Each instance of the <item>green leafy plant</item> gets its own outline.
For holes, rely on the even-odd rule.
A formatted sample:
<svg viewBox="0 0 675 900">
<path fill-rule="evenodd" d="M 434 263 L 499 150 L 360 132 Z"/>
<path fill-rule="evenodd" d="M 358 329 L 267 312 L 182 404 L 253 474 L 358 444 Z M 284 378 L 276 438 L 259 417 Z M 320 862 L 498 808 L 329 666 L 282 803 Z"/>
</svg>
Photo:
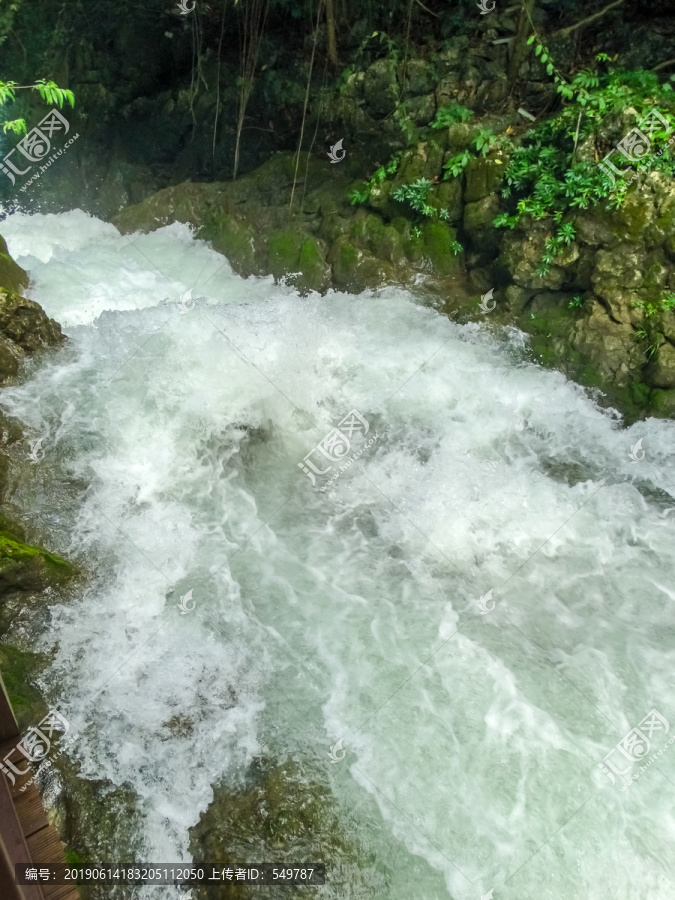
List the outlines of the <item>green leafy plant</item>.
<svg viewBox="0 0 675 900">
<path fill-rule="evenodd" d="M 430 124 L 431 129 L 443 129 L 455 124 L 466 122 L 474 115 L 473 111 L 457 103 L 438 108 L 435 118 Z"/>
<path fill-rule="evenodd" d="M 447 179 L 451 177 L 458 177 L 462 173 L 464 168 L 472 157 L 471 153 L 467 149 L 461 153 L 453 156 L 444 164 L 443 169 L 445 170 L 444 179 Z"/>
<path fill-rule="evenodd" d="M 444 179 L 452 177 L 458 177 L 463 171 L 470 159 L 475 158 L 470 151 L 472 147 L 476 154 L 486 157 L 492 150 L 510 145 L 509 139 L 497 135 L 490 129 L 481 129 L 470 144 L 470 148 L 452 157 L 444 164 L 443 169 L 445 170 Z"/>
<path fill-rule="evenodd" d="M 431 205 L 427 202 L 429 194 L 433 184 L 432 181 L 426 178 L 421 178 L 413 183 L 401 185 L 392 195 L 394 199 L 403 202 L 407 202 L 412 209 L 426 217 L 433 217 L 437 216 L 445 221 L 449 220 L 449 211 L 444 208 L 439 209 Z"/>
<path fill-rule="evenodd" d="M 73 107 L 75 101 L 73 92 L 67 89 L 62 89 L 54 82 L 41 79 L 30 85 L 20 85 L 15 81 L 0 82 L 0 107 L 16 101 L 16 91 L 23 90 L 37 91 L 42 99 L 47 104 L 61 108 L 67 101 Z M 23 118 L 3 121 L 3 133 L 11 132 L 17 134 L 26 134 L 26 124 Z"/>
<path fill-rule="evenodd" d="M 349 193 L 348 198 L 353 205 L 368 202 L 372 189 L 383 182 L 388 176 L 396 173 L 400 163 L 402 152 L 393 155 L 387 163 L 383 166 L 379 167 L 367 182 L 362 190 L 355 188 Z"/>
<path fill-rule="evenodd" d="M 490 129 L 481 129 L 473 142 L 473 146 L 475 146 L 476 151 L 484 157 L 493 149 L 503 144 L 503 139 L 499 137 Z"/>
<path fill-rule="evenodd" d="M 581 296 L 577 295 L 569 302 L 568 307 L 571 308 L 581 308 L 583 304 L 583 300 Z"/>
<path fill-rule="evenodd" d="M 546 48 L 539 43 L 534 52 L 552 70 L 564 104 L 557 114 L 529 131 L 524 137 L 521 146 L 514 148 L 506 168 L 502 194 L 511 208 L 494 219 L 495 226 L 514 228 L 525 216 L 537 220 L 551 218 L 560 228 L 547 242 L 538 273 L 545 274 L 557 253 L 572 240 L 568 216 L 577 209 L 586 209 L 603 202 L 611 209 L 623 205 L 630 185 L 626 179 L 612 180 L 603 167 L 588 159 L 576 160 L 578 142 L 595 140 L 600 126 L 609 117 L 632 107 L 639 118 L 656 108 L 668 122 L 669 110 L 675 108 L 673 93 L 669 85 L 661 85 L 655 73 L 642 70 L 611 70 L 605 74 L 583 69 L 569 83 L 556 69 Z M 659 127 L 649 136 L 654 149 L 661 147 L 661 153 L 655 153 L 647 160 L 636 163 L 637 171 L 655 169 L 670 177 L 675 173 L 675 160 L 667 143 L 667 130 Z M 599 61 L 607 62 L 606 55 L 599 54 Z"/>
<path fill-rule="evenodd" d="M 661 329 L 661 320 L 664 313 L 672 312 L 675 308 L 675 293 L 670 291 L 662 290 L 657 298 L 646 301 L 642 299 L 631 302 L 631 308 L 643 310 L 643 322 L 634 334 L 635 339 L 645 343 L 645 354 L 650 358 L 658 350 L 664 339 Z"/>
<path fill-rule="evenodd" d="M 431 216 L 435 214 L 436 210 L 426 203 L 432 185 L 432 181 L 426 178 L 420 178 L 415 183 L 401 185 L 393 194 L 393 198 L 398 201 L 407 202 L 414 210 L 427 216 Z"/>
</svg>

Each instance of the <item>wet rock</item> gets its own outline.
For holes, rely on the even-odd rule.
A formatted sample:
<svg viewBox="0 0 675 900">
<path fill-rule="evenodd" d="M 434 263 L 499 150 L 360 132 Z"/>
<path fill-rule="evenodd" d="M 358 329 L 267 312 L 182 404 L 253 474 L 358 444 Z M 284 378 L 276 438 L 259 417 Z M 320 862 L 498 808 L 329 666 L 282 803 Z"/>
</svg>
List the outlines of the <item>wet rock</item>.
<svg viewBox="0 0 675 900">
<path fill-rule="evenodd" d="M 457 233 L 455 229 L 441 221 L 428 221 L 423 225 L 422 230 L 424 241 L 424 251 L 432 266 L 435 273 L 442 276 L 457 272 L 461 269 L 459 258 L 453 248 L 453 244 L 457 239 Z"/>
<path fill-rule="evenodd" d="M 15 292 L 0 289 L 0 333 L 10 340 L 22 353 L 29 353 L 47 347 L 59 344 L 64 338 L 59 324 L 47 316 L 39 305 Z"/>
<path fill-rule="evenodd" d="M 24 290 L 28 287 L 29 279 L 28 275 L 12 258 L 9 254 L 5 240 L 0 235 L 0 285 L 7 290 L 15 292 L 20 292 Z"/>
<path fill-rule="evenodd" d="M 70 563 L 56 555 L 41 548 L 29 545 L 12 532 L 0 531 L 0 599 L 11 590 L 28 591 L 41 591 L 48 587 L 61 585 L 78 573 L 77 569 Z"/>
<path fill-rule="evenodd" d="M 330 284 L 330 267 L 327 262 L 325 251 L 316 239 L 299 230 L 289 229 L 270 234 L 268 240 L 269 271 L 278 279 L 285 277 L 303 292 L 325 290 Z"/>
<path fill-rule="evenodd" d="M 197 862 L 222 861 L 224 865 L 251 862 L 324 862 L 332 883 L 343 884 L 343 896 L 362 899 L 387 895 L 384 875 L 378 873 L 373 860 L 368 859 L 359 844 L 358 832 L 348 831 L 336 813 L 336 804 L 330 791 L 297 762 L 287 762 L 279 765 L 267 760 L 256 759 L 250 767 L 244 784 L 237 790 L 218 785 L 214 790 L 214 799 L 191 832 L 190 851 Z M 224 883 L 220 885 L 194 889 L 197 900 L 226 900 L 230 898 L 259 898 L 260 887 Z M 266 896 L 284 899 L 293 888 L 270 886 L 265 889 Z M 321 897 L 322 888 L 307 886 L 297 890 L 310 897 Z"/>
<path fill-rule="evenodd" d="M 337 286 L 352 292 L 356 292 L 369 288 L 376 288 L 395 281 L 393 266 L 389 264 L 356 247 L 348 236 L 344 235 L 336 240 L 329 253 L 329 260 L 332 266 L 333 277 Z"/>
<path fill-rule="evenodd" d="M 650 362 L 645 371 L 645 380 L 651 385 L 655 387 L 669 389 L 675 388 L 675 348 L 670 342 L 665 342 L 659 348 L 653 359 Z"/>
<path fill-rule="evenodd" d="M 634 330 L 630 325 L 614 323 L 602 305 L 598 301 L 592 302 L 590 315 L 578 321 L 574 327 L 572 338 L 572 347 L 583 354 L 593 365 L 602 379 L 615 382 L 617 386 L 626 386 L 643 363 L 642 353 L 634 338 Z"/>
<path fill-rule="evenodd" d="M 553 264 L 547 274 L 541 276 L 536 274 L 546 243 L 546 232 L 540 223 L 539 228 L 524 235 L 518 231 L 507 233 L 502 240 L 500 262 L 510 274 L 514 282 L 521 287 L 538 289 L 547 288 L 559 289 L 565 280 L 564 270 Z"/>
</svg>

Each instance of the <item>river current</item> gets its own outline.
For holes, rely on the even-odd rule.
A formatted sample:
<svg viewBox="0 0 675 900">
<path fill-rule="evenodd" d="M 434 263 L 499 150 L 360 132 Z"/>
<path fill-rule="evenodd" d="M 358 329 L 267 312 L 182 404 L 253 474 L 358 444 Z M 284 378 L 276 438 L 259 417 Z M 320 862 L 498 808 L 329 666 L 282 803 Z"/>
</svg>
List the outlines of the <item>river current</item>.
<svg viewBox="0 0 675 900">
<path fill-rule="evenodd" d="M 139 861 L 189 861 L 189 830 L 211 802 L 215 782 L 236 778 L 257 755 L 311 760 L 337 798 L 368 811 L 352 820 L 387 879 L 387 894 L 368 892 L 354 884 L 321 888 L 321 896 L 409 900 L 658 900 L 675 897 L 675 750 L 667 744 L 675 729 L 675 598 L 674 423 L 650 419 L 624 429 L 617 414 L 600 408 L 586 390 L 530 362 L 523 334 L 484 325 L 458 325 L 402 290 L 304 297 L 269 278 L 239 278 L 222 257 L 177 224 L 148 235 L 121 236 L 113 227 L 76 211 L 59 215 L 12 215 L 1 226 L 11 254 L 32 276 L 30 296 L 64 327 L 67 346 L 28 365 L 26 382 L 0 392 L 1 407 L 21 420 L 46 453 L 17 497 L 56 551 L 85 562 L 93 576 L 75 598 L 52 607 L 48 626 L 37 626 L 32 646 L 55 654 L 42 685 L 80 736 L 70 749 L 86 777 L 132 787 L 143 812 L 134 839 Z M 168 886 L 151 896 L 177 896 Z M 188 730 L 166 727 L 189 719 Z"/>
</svg>

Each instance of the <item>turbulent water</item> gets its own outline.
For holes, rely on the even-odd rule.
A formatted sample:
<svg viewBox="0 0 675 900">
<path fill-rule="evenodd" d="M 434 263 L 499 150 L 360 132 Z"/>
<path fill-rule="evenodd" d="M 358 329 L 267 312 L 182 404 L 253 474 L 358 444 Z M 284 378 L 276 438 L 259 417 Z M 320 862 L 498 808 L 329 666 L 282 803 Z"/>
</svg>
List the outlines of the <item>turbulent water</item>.
<svg viewBox="0 0 675 900">
<path fill-rule="evenodd" d="M 378 900 L 477 900 L 493 888 L 495 900 L 653 900 L 675 896 L 675 749 L 665 750 L 624 792 L 621 787 L 640 767 L 615 751 L 615 785 L 597 764 L 636 726 L 626 752 L 647 759 L 675 735 L 675 581 L 673 423 L 651 420 L 626 428 L 575 385 L 528 362 L 522 335 L 455 324 L 402 291 L 300 298 L 292 287 L 235 276 L 224 259 L 179 225 L 127 239 L 102 222 L 76 212 L 55 216 L 11 216 L 1 227 L 12 254 L 34 279 L 30 293 L 63 327 L 70 340 L 62 351 L 31 365 L 24 385 L 2 391 L 0 403 L 44 441 L 45 457 L 21 496 L 55 548 L 88 564 L 93 577 L 78 597 L 53 609 L 49 628 L 34 641 L 56 655 L 44 683 L 81 736 L 71 748 L 85 776 L 133 786 L 144 814 L 134 838 L 140 861 L 189 860 L 189 831 L 212 799 L 212 785 L 241 772 L 256 755 L 311 760 L 338 799 L 375 812 L 353 820 L 387 882 L 386 893 L 362 893 L 357 884 L 320 889 L 324 897 L 376 896 Z M 298 464 L 354 409 L 348 467 L 313 452 L 309 461 L 333 467 L 313 484 Z"/>
</svg>

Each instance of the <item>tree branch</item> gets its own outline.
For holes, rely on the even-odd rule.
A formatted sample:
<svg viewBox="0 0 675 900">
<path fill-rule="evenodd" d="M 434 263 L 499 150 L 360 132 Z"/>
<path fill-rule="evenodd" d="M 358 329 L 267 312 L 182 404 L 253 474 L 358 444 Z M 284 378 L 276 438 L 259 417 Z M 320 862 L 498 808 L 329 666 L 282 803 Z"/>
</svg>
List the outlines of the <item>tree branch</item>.
<svg viewBox="0 0 675 900">
<path fill-rule="evenodd" d="M 430 14 L 435 17 L 440 18 L 439 14 L 436 13 L 427 8 L 421 1 L 422 0 L 416 0 L 416 1 L 420 7 Z"/>
<path fill-rule="evenodd" d="M 675 58 L 673 58 L 656 65 L 651 71 L 655 72 L 659 70 L 675 63 Z"/>
<path fill-rule="evenodd" d="M 622 4 L 625 0 L 614 0 L 614 1 L 598 12 L 582 20 L 574 25 L 560 29 L 553 34 L 553 36 L 562 36 L 567 35 L 573 31 L 601 17 L 614 8 Z"/>
</svg>

